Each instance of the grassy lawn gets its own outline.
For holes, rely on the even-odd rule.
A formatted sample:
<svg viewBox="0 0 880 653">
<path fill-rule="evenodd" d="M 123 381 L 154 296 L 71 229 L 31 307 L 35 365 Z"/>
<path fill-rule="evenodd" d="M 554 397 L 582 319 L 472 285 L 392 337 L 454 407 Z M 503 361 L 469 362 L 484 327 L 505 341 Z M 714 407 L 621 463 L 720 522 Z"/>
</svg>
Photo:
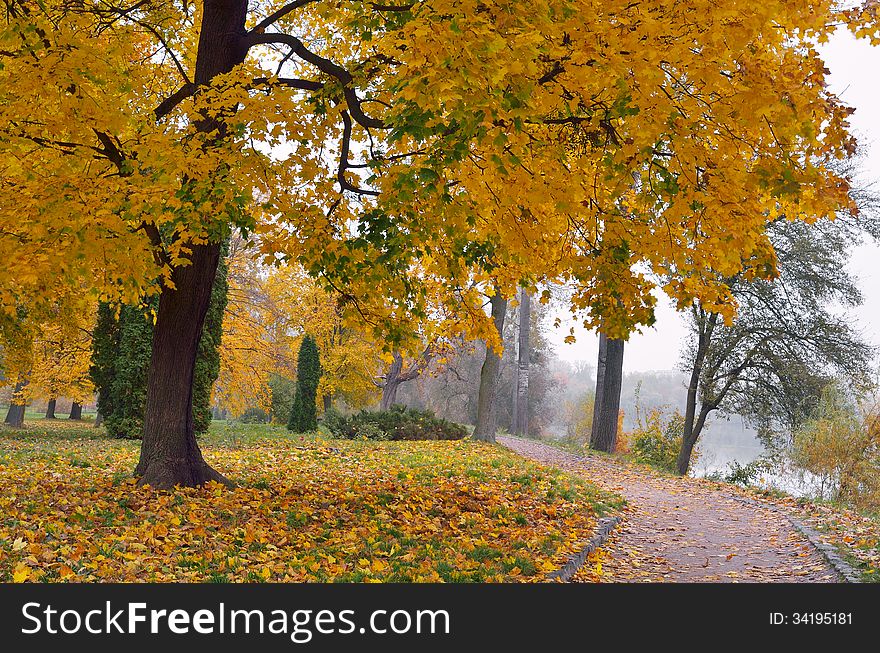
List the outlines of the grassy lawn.
<svg viewBox="0 0 880 653">
<path fill-rule="evenodd" d="M 350 581 L 442 582 L 537 581 L 556 568 L 589 537 L 599 515 L 620 505 L 618 500 L 578 478 L 524 460 L 502 448 L 471 442 L 363 442 L 292 436 L 279 426 L 216 423 L 201 443 L 208 462 L 241 485 L 233 491 L 214 486 L 171 493 L 136 487 L 130 475 L 137 459 L 139 442 L 106 439 L 102 429 L 63 420 L 27 422 L 25 430 L 0 430 L 0 581 L 176 581 L 201 582 Z"/>
</svg>

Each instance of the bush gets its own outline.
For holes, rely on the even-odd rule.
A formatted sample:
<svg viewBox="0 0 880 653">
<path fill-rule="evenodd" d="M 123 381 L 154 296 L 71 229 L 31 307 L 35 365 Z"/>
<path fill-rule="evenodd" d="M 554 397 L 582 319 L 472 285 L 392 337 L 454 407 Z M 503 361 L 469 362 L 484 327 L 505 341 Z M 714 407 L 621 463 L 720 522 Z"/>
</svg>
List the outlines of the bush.
<svg viewBox="0 0 880 653">
<path fill-rule="evenodd" d="M 243 423 L 266 423 L 270 421 L 268 413 L 264 409 L 257 407 L 248 407 L 237 420 Z"/>
<path fill-rule="evenodd" d="M 684 419 L 678 410 L 669 415 L 665 414 L 662 409 L 652 409 L 643 421 L 640 417 L 638 425 L 633 431 L 626 436 L 632 456 L 636 461 L 675 473 L 677 469 L 677 460 L 681 445 Z M 699 453 L 695 451 L 692 457 L 692 462 L 696 460 Z"/>
<path fill-rule="evenodd" d="M 363 410 L 346 418 L 335 411 L 330 411 L 325 415 L 324 424 L 330 431 L 333 436 L 346 439 L 393 440 L 460 440 L 468 435 L 467 429 L 463 426 L 435 416 L 431 411 L 411 409 L 396 404 L 390 410 L 374 412 Z"/>
<path fill-rule="evenodd" d="M 880 412 L 876 406 L 869 407 L 855 405 L 838 386 L 831 385 L 824 391 L 821 402 L 813 418 L 794 432 L 790 458 L 796 467 L 815 475 L 821 483 L 821 498 L 827 498 L 873 512 L 880 510 Z"/>
<path fill-rule="evenodd" d="M 292 409 L 296 385 L 295 381 L 286 377 L 274 373 L 270 375 L 268 384 L 271 392 L 271 407 L 270 412 L 273 423 L 286 424 L 288 418 Z"/>
<path fill-rule="evenodd" d="M 767 458 L 762 457 L 743 465 L 734 460 L 724 472 L 717 472 L 712 474 L 707 477 L 711 480 L 715 480 L 738 485 L 745 487 L 750 487 L 754 485 L 765 475 L 773 471 L 775 467 L 773 461 Z"/>
</svg>

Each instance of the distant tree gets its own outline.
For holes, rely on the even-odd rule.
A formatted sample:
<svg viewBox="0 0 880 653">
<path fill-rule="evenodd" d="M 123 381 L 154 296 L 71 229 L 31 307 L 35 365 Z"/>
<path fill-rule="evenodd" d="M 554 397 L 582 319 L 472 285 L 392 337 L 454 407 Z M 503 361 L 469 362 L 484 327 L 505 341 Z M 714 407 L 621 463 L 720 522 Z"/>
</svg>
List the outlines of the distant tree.
<svg viewBox="0 0 880 653">
<path fill-rule="evenodd" d="M 83 407 L 81 402 L 77 401 L 72 401 L 71 407 L 68 419 L 76 421 L 82 420 L 82 411 Z"/>
<path fill-rule="evenodd" d="M 485 346 L 485 358 L 481 367 L 477 403 L 477 414 L 473 438 L 478 441 L 495 442 L 495 434 L 497 426 L 497 392 L 503 354 L 487 342 Z M 490 298 L 491 314 L 492 320 L 500 341 L 499 345 L 503 344 L 504 322 L 507 309 L 507 299 L 497 293 Z"/>
<path fill-rule="evenodd" d="M 319 353 L 314 340 L 309 335 L 305 335 L 300 346 L 297 364 L 297 375 L 296 388 L 287 428 L 294 433 L 304 433 L 313 431 L 317 429 L 317 409 L 316 402 L 318 385 L 320 381 L 321 371 Z"/>
<path fill-rule="evenodd" d="M 623 375 L 624 340 L 608 338 L 604 333 L 600 333 L 600 338 L 597 368 L 597 380 L 595 394 L 593 419 L 591 425 L 590 448 L 610 453 L 615 450 L 619 420 L 619 412 Z"/>
<path fill-rule="evenodd" d="M 402 354 L 395 350 L 392 356 L 392 361 L 385 375 L 382 387 L 382 394 L 380 404 L 380 410 L 388 410 L 396 403 L 398 390 L 401 384 L 417 378 L 427 369 L 433 357 L 433 347 L 429 344 L 421 354 L 413 361 L 406 365 Z"/>
<path fill-rule="evenodd" d="M 291 413 L 296 386 L 296 382 L 280 374 L 272 373 L 269 378 L 268 384 L 271 394 L 270 416 L 273 421 L 285 423 Z"/>
<path fill-rule="evenodd" d="M 55 412 L 57 403 L 57 399 L 53 397 L 48 400 L 47 405 L 45 416 L 45 419 L 55 419 L 56 417 Z"/>
<path fill-rule="evenodd" d="M 529 435 L 529 383 L 530 361 L 531 309 L 531 298 L 527 289 L 521 287 L 519 295 L 519 322 L 516 376 L 515 405 L 513 412 L 513 421 L 512 432 L 519 435 Z"/>
<path fill-rule="evenodd" d="M 864 236 L 864 228 L 875 229 L 876 219 L 863 213 L 860 219 L 845 214 L 834 220 L 821 220 L 813 225 L 787 220 L 783 217 L 769 224 L 767 230 L 778 257 L 779 278 L 772 281 L 748 278 L 740 274 L 728 280 L 728 287 L 740 306 L 734 321 L 729 327 L 717 312 L 695 301 L 690 310 L 691 339 L 683 358 L 683 367 L 690 375 L 677 473 L 684 475 L 688 471 L 691 455 L 712 411 L 742 415 L 770 434 L 777 427 L 794 428 L 810 415 L 828 384 L 837 376 L 850 385 L 864 386 L 873 351 L 851 324 L 851 319 L 838 315 L 836 307 L 855 307 L 863 300 L 851 276 L 845 271 L 849 247 Z"/>
<path fill-rule="evenodd" d="M 26 405 L 23 395 L 23 391 L 26 386 L 26 381 L 20 381 L 15 384 L 10 400 L 10 404 L 5 418 L 4 423 L 15 428 L 21 428 L 24 423 L 24 417 Z"/>
</svg>

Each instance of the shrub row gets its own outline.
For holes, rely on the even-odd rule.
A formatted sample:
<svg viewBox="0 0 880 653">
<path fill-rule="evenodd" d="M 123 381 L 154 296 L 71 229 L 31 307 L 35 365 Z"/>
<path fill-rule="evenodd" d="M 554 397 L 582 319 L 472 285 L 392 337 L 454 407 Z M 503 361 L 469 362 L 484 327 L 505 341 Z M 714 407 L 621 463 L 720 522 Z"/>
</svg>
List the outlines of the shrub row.
<svg viewBox="0 0 880 653">
<path fill-rule="evenodd" d="M 347 439 L 392 440 L 458 440 L 467 436 L 468 432 L 463 426 L 435 416 L 431 411 L 413 409 L 395 405 L 389 411 L 363 411 L 345 417 L 336 411 L 328 411 L 324 418 L 324 424 L 335 437 Z"/>
</svg>

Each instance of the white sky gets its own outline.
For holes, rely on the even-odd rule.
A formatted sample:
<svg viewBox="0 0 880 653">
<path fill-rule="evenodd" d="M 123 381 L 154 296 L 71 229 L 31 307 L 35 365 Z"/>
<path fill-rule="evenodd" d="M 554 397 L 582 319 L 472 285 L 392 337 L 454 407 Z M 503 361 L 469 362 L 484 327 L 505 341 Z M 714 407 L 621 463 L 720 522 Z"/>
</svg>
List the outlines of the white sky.
<svg viewBox="0 0 880 653">
<path fill-rule="evenodd" d="M 857 111 L 850 118 L 853 129 L 859 136 L 865 154 L 863 177 L 868 181 L 880 180 L 880 83 L 877 78 L 880 67 L 880 47 L 872 48 L 866 41 L 855 40 L 847 30 L 840 30 L 821 51 L 831 72 L 830 88 Z M 676 369 L 682 341 L 686 334 L 684 318 L 675 311 L 670 301 L 664 296 L 658 303 L 656 326 L 632 336 L 627 344 L 624 361 L 624 372 Z M 880 347 L 880 244 L 869 242 L 853 250 L 849 265 L 851 272 L 857 277 L 865 302 L 852 315 L 869 341 Z M 551 340 L 559 357 L 568 360 L 586 359 L 595 365 L 598 348 L 598 336 L 577 325 L 574 330 L 577 340 L 573 345 L 563 343 L 571 324 L 565 313 L 561 328 L 551 331 Z"/>
</svg>

